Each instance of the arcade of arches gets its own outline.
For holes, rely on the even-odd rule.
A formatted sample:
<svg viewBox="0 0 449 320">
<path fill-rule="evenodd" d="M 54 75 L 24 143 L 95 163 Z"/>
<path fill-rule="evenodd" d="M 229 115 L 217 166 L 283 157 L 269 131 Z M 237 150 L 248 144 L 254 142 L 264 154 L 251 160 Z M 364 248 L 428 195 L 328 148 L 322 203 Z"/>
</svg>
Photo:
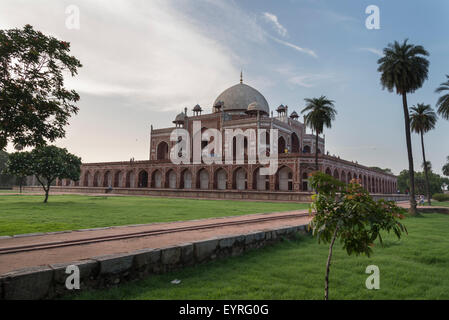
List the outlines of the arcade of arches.
<svg viewBox="0 0 449 320">
<path fill-rule="evenodd" d="M 292 163 L 280 164 L 277 173 L 269 176 L 260 174 L 260 166 L 247 164 L 239 166 L 235 165 L 191 166 L 154 166 L 138 168 L 82 168 L 82 174 L 79 182 L 75 182 L 66 180 L 58 181 L 58 185 L 65 186 L 97 187 L 106 188 L 138 188 L 161 189 L 190 189 L 213 190 L 239 190 L 285 192 L 304 192 L 311 191 L 308 181 L 309 174 L 314 171 L 312 164 L 302 167 L 298 172 L 297 167 L 301 167 L 296 158 Z M 328 166 L 322 171 L 348 184 L 353 179 L 358 179 L 367 190 L 372 193 L 387 194 L 397 193 L 396 178 L 392 175 L 380 174 L 368 174 L 359 170 L 351 170 Z"/>
</svg>

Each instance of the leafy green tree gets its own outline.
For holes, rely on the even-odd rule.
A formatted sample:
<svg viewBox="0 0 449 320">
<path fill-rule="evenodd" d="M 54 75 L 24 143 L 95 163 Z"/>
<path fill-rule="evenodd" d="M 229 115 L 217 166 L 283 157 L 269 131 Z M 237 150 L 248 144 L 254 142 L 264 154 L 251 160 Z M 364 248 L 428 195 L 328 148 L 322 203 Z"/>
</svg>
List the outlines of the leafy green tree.
<svg viewBox="0 0 449 320">
<path fill-rule="evenodd" d="M 333 100 L 329 100 L 326 96 L 322 96 L 318 98 L 306 98 L 306 107 L 300 113 L 305 113 L 305 124 L 315 131 L 316 135 L 315 148 L 315 162 L 316 170 L 319 170 L 318 163 L 318 148 L 319 134 L 323 133 L 324 127 L 331 128 L 332 121 L 335 119 L 337 112 L 335 109 L 334 102 Z"/>
<path fill-rule="evenodd" d="M 70 49 L 70 44 L 34 30 L 32 26 L 28 25 L 21 29 L 0 30 L 0 150 L 4 149 L 8 142 L 23 146 L 38 146 L 45 145 L 47 140 L 52 141 L 65 136 L 64 126 L 68 124 L 68 120 L 71 115 L 77 113 L 78 108 L 75 104 L 80 98 L 76 91 L 65 88 L 64 83 L 64 74 L 68 72 L 73 78 L 77 73 L 77 69 L 82 66 L 79 60 L 69 55 Z"/>
<path fill-rule="evenodd" d="M 445 176 L 449 176 L 449 155 L 447 158 L 447 163 L 443 166 L 442 171 Z"/>
<path fill-rule="evenodd" d="M 23 180 L 28 176 L 33 174 L 32 169 L 32 160 L 31 153 L 27 152 L 17 152 L 9 155 L 8 160 L 6 167 L 5 172 L 18 177 L 19 182 L 20 186 L 20 192 L 22 192 L 22 188 Z"/>
<path fill-rule="evenodd" d="M 447 79 L 447 81 L 440 84 L 440 88 L 439 86 L 435 91 L 437 93 L 448 92 L 442 96 L 438 99 L 437 104 L 438 109 L 437 111 L 444 119 L 449 120 L 449 75 L 446 75 Z"/>
<path fill-rule="evenodd" d="M 407 39 L 401 44 L 397 42 L 391 43 L 383 51 L 384 56 L 378 60 L 378 70 L 381 74 L 381 83 L 383 88 L 391 92 L 396 91 L 396 93 L 402 96 L 402 101 L 404 117 L 406 141 L 408 157 L 411 186 L 410 199 L 410 214 L 417 215 L 415 195 L 413 156 L 412 150 L 409 113 L 407 101 L 407 93 L 412 93 L 422 87 L 423 83 L 428 77 L 428 71 L 429 61 L 424 57 L 430 55 L 422 46 L 418 45 L 407 44 Z"/>
<path fill-rule="evenodd" d="M 428 172 L 428 177 L 430 194 L 433 195 L 437 193 L 443 193 L 445 186 L 449 185 L 449 179 L 441 176 L 431 171 Z M 402 194 L 403 193 L 410 192 L 410 183 L 408 170 L 404 170 L 400 172 L 397 178 L 398 184 L 398 188 Z M 426 180 L 424 172 L 415 172 L 414 176 L 415 180 L 415 190 L 416 194 L 423 194 L 427 193 Z"/>
<path fill-rule="evenodd" d="M 31 175 L 35 175 L 37 180 L 42 186 L 45 192 L 44 204 L 47 202 L 51 185 L 57 178 L 62 179 L 79 180 L 80 174 L 81 159 L 75 155 L 71 154 L 64 148 L 59 148 L 55 146 L 45 146 L 43 147 L 39 147 L 30 152 L 19 152 L 11 154 L 8 163 L 8 171 L 16 174 Z"/>
<path fill-rule="evenodd" d="M 424 134 L 435 128 L 435 125 L 437 121 L 437 115 L 430 106 L 422 103 L 416 105 L 411 108 L 410 117 L 410 122 L 411 130 L 416 133 L 420 135 L 421 141 L 422 150 L 423 162 L 426 184 L 428 204 L 431 205 L 431 195 L 429 186 L 428 171 L 428 161 L 426 161 L 425 151 L 424 144 Z"/>
<path fill-rule="evenodd" d="M 374 242 L 377 238 L 382 245 L 381 231 L 393 232 L 399 239 L 402 232 L 407 232 L 406 228 L 396 219 L 405 217 L 401 214 L 406 211 L 399 207 L 392 201 L 374 200 L 366 190 L 354 180 L 347 185 L 332 177 L 320 172 L 315 172 L 310 179 L 312 186 L 318 191 L 309 210 L 316 212 L 310 224 L 314 236 L 318 238 L 319 242 L 329 243 L 329 251 L 326 265 L 325 278 L 325 301 L 329 296 L 329 275 L 334 243 L 338 238 L 349 256 L 353 254 L 358 255 L 363 254 L 370 256 Z"/>
</svg>

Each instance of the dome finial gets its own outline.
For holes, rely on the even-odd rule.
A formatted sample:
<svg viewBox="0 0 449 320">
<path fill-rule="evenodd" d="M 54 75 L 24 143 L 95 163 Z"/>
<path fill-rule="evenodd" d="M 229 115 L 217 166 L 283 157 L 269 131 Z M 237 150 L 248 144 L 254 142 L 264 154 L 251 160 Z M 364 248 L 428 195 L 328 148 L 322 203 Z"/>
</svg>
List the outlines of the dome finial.
<svg viewBox="0 0 449 320">
<path fill-rule="evenodd" d="M 243 82 L 243 74 L 241 70 L 240 77 L 240 84 L 244 83 Z"/>
</svg>

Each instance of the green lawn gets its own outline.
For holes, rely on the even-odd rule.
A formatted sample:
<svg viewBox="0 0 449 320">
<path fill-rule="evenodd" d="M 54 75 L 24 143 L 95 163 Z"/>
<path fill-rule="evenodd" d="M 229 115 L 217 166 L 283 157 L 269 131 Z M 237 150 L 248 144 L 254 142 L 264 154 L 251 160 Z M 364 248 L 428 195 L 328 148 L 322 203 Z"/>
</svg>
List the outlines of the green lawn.
<svg viewBox="0 0 449 320">
<path fill-rule="evenodd" d="M 45 232 L 135 224 L 186 220 L 269 212 L 303 209 L 308 208 L 307 204 L 273 202 L 253 202 L 218 200 L 173 199 L 161 198 L 116 196 L 106 197 L 71 195 L 51 195 L 47 204 L 43 204 L 43 196 L 21 195 L 0 195 L 0 236 L 26 233 Z"/>
<path fill-rule="evenodd" d="M 155 275 L 143 280 L 104 290 L 85 292 L 71 298 L 86 299 L 323 299 L 324 272 L 328 249 L 327 245 L 317 243 L 315 239 L 305 236 L 293 241 L 287 241 L 268 247 L 250 252 L 238 257 L 229 258 L 163 275 Z M 409 217 L 404 220 L 410 234 L 399 240 L 387 235 L 384 248 L 376 244 L 372 258 L 349 256 L 338 246 L 335 250 L 330 279 L 330 299 L 449 299 L 449 236 L 449 215 L 426 214 L 420 217 Z M 377 265 L 380 270 L 380 290 L 367 290 L 364 282 L 368 276 L 365 272 L 367 265 Z M 182 284 L 174 285 L 169 282 L 174 279 L 180 279 Z"/>
<path fill-rule="evenodd" d="M 447 202 L 441 202 L 434 200 L 432 200 L 432 206 L 442 206 L 449 207 L 449 201 Z"/>
</svg>

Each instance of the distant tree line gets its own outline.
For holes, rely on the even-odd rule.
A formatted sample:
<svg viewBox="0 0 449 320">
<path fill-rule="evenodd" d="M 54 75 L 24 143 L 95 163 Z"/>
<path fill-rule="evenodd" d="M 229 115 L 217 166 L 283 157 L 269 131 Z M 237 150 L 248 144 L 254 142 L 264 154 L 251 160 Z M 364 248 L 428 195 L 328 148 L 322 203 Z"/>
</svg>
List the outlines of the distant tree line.
<svg viewBox="0 0 449 320">
<path fill-rule="evenodd" d="M 428 174 L 429 186 L 429 190 L 431 195 L 444 192 L 445 188 L 449 185 L 449 178 L 443 177 L 429 170 Z M 399 173 L 398 179 L 398 187 L 401 193 L 410 193 L 410 178 L 408 170 L 404 170 Z M 414 176 L 415 180 L 415 194 L 427 194 L 426 187 L 426 181 L 425 172 L 415 172 Z"/>
</svg>

